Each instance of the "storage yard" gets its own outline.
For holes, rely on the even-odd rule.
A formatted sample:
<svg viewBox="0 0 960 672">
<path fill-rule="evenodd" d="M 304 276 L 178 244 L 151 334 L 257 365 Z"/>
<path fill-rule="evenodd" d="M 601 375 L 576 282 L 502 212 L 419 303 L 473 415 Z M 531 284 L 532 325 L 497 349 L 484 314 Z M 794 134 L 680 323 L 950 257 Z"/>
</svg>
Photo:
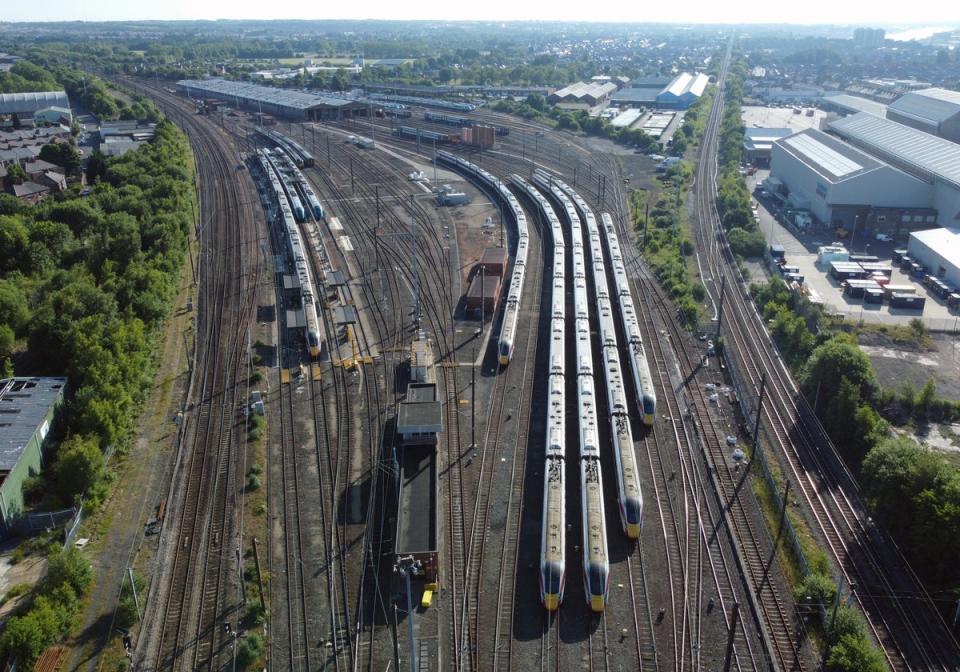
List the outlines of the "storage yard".
<svg viewBox="0 0 960 672">
<path fill-rule="evenodd" d="M 657 189 L 655 164 L 645 158 L 628 178 L 615 151 L 590 151 L 598 143 L 464 102 L 391 93 L 370 94 L 382 113 L 363 103 L 216 80 L 179 82 L 177 94 L 153 82 L 124 78 L 123 83 L 157 101 L 197 144 L 206 249 L 216 253 L 202 267 L 204 298 L 199 315 L 201 391 L 188 416 L 184 455 L 158 550 L 166 565 L 150 589 L 163 608 L 148 616 L 134 658 L 138 669 L 222 669 L 231 665 L 233 636 L 222 624 L 249 599 L 266 601 L 269 669 L 403 669 L 416 659 L 415 669 L 660 669 L 815 670 L 819 665 L 783 568 L 773 559 L 781 536 L 768 526 L 754 487 L 753 430 L 790 479 L 832 561 L 862 586 L 888 585 L 889 589 L 856 593 L 895 669 L 954 666 L 960 659 L 924 600 L 904 609 L 899 596 L 919 594 L 915 579 L 856 531 L 864 509 L 859 500 L 821 498 L 818 477 L 831 488 L 851 488 L 850 474 L 826 463 L 834 448 L 796 395 L 727 258 L 711 190 L 722 102 L 714 97 L 690 203 L 708 303 L 724 311 L 699 339 L 679 324 L 675 306 L 641 259 L 632 230 L 625 187 Z M 894 262 L 827 249 L 819 269 L 805 244 L 765 212 L 760 226 L 783 244 L 785 274 L 868 311 L 914 311 L 920 294 L 942 291 L 933 280 L 917 287 Z M 257 541 L 231 513 L 247 474 L 245 417 L 266 409 L 266 514 Z M 705 91 L 707 77 L 683 73 L 661 90 L 665 107 L 683 109 Z M 610 96 L 616 85 L 583 85 L 556 92 L 558 102 L 582 106 Z M 654 136 L 679 124 L 682 114 L 673 110 L 623 118 Z M 245 379 L 252 338 L 269 354 L 255 393 Z M 196 96 L 233 101 L 240 114 L 217 118 L 197 112 Z M 244 566 L 270 580 L 241 580 Z M 727 345 L 721 359 L 712 341 L 720 334 Z M 856 557 L 843 551 L 854 540 L 863 545 Z M 278 119 L 265 127 L 260 106 Z M 905 626 L 908 612 L 923 632 Z M 927 298 L 924 316 L 941 303 Z"/>
</svg>

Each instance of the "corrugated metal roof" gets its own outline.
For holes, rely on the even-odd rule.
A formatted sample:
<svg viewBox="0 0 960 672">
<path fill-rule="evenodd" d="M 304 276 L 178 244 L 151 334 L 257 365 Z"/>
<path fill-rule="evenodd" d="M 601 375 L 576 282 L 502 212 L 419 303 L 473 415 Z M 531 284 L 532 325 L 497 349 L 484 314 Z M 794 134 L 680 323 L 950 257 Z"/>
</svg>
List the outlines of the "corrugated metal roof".
<svg viewBox="0 0 960 672">
<path fill-rule="evenodd" d="M 882 164 L 864 153 L 833 138 L 815 129 L 809 129 L 775 142 L 820 174 L 835 182 L 850 178 L 861 173 L 879 168 Z"/>
<path fill-rule="evenodd" d="M 902 124 L 862 112 L 833 122 L 829 127 L 841 136 L 871 152 L 915 171 L 929 178 L 937 177 L 960 188 L 960 145 Z"/>
<path fill-rule="evenodd" d="M 916 91 L 905 94 L 890 104 L 889 109 L 912 118 L 934 124 L 938 124 L 960 113 L 960 93 L 936 87 Z"/>
<path fill-rule="evenodd" d="M 835 93 L 822 96 L 824 101 L 846 110 L 856 112 L 868 112 L 877 116 L 885 116 L 887 106 L 881 103 L 865 98 L 842 93 Z"/>
<path fill-rule="evenodd" d="M 177 85 L 200 91 L 206 94 L 214 94 L 231 98 L 237 98 L 295 109 L 304 110 L 319 106 L 341 107 L 356 102 L 347 99 L 324 96 L 297 91 L 214 78 L 206 80 L 180 80 Z"/>
<path fill-rule="evenodd" d="M 663 91 L 660 95 L 671 95 L 679 98 L 687 93 L 699 97 L 703 93 L 709 81 L 708 76 L 701 73 L 693 74 L 685 72 L 677 76 Z"/>
<path fill-rule="evenodd" d="M 42 108 L 53 106 L 70 108 L 69 100 L 65 91 L 46 91 L 42 92 L 8 93 L 0 94 L 0 114 L 23 113 L 31 113 Z"/>
<path fill-rule="evenodd" d="M 50 427 L 44 427 L 44 419 L 48 411 L 62 393 L 68 379 L 59 377 L 37 378 L 21 378 L 0 379 L 0 470 L 12 470 L 16 465 L 24 449 L 32 437 L 39 431 L 44 439 Z"/>
</svg>

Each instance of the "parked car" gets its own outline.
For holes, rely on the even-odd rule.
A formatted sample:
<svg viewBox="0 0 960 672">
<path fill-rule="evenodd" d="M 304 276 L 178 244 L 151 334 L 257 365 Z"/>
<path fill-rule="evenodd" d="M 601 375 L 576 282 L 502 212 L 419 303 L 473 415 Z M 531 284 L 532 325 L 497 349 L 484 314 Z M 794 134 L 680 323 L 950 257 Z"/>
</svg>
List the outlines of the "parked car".
<svg viewBox="0 0 960 672">
<path fill-rule="evenodd" d="M 884 242 L 892 242 L 893 238 L 889 234 L 878 232 L 876 235 L 876 240 Z"/>
</svg>

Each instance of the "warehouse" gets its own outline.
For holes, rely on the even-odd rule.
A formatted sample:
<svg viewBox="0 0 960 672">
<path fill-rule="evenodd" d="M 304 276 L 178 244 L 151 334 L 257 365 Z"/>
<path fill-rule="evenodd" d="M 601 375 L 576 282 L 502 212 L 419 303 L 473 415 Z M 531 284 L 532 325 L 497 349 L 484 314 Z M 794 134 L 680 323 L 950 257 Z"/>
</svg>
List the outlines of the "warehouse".
<svg viewBox="0 0 960 672">
<path fill-rule="evenodd" d="M 960 143 L 960 92 L 939 88 L 927 88 L 904 94 L 888 106 L 886 116 L 890 120 L 909 126 L 951 141 Z"/>
<path fill-rule="evenodd" d="M 238 107 L 296 120 L 334 120 L 354 116 L 363 116 L 367 114 L 367 105 L 361 102 L 336 97 L 317 95 L 300 91 L 283 89 L 215 78 L 204 80 L 182 80 L 177 83 L 177 91 L 192 98 L 204 98 L 209 97 L 220 98 Z"/>
<path fill-rule="evenodd" d="M 670 77 L 662 77 L 657 76 L 631 80 L 629 87 L 621 89 L 611 97 L 611 102 L 620 106 L 631 105 L 650 107 L 655 106 L 658 95 L 674 80 Z"/>
<path fill-rule="evenodd" d="M 70 108 L 69 100 L 65 91 L 49 91 L 45 92 L 5 93 L 0 94 L 0 115 L 16 114 L 20 119 L 33 118 L 36 111 L 51 107 Z"/>
<path fill-rule="evenodd" d="M 603 83 L 597 83 L 577 82 L 555 92 L 548 97 L 548 101 L 562 107 L 570 109 L 587 109 L 606 101 L 610 96 L 618 90 L 617 85 L 611 82 Z"/>
<path fill-rule="evenodd" d="M 960 228 L 936 228 L 911 233 L 907 249 L 909 257 L 924 266 L 931 275 L 945 281 L 954 287 L 960 287 Z"/>
<path fill-rule="evenodd" d="M 938 223 L 945 226 L 960 226 L 960 145 L 888 119 L 883 119 L 864 113 L 859 113 L 830 123 L 830 130 L 852 144 L 905 172 L 910 174 L 931 185 L 931 194 L 926 206 L 937 212 L 933 219 L 924 216 L 923 222 L 928 228 Z M 921 228 L 915 214 L 910 228 Z"/>
<path fill-rule="evenodd" d="M 787 207 L 809 211 L 817 221 L 830 227 L 856 228 L 898 229 L 900 221 L 926 222 L 926 217 L 936 217 L 929 208 L 931 200 L 931 186 L 923 181 L 876 159 L 859 150 L 815 129 L 806 130 L 773 143 L 770 176 L 784 186 Z"/>
<path fill-rule="evenodd" d="M 820 102 L 820 107 L 826 111 L 833 111 L 844 115 L 855 114 L 859 112 L 866 112 L 881 117 L 886 116 L 887 110 L 887 105 L 879 102 L 862 97 L 851 95 L 844 93 L 830 93 L 824 95 Z"/>
<path fill-rule="evenodd" d="M 659 106 L 674 109 L 685 109 L 689 107 L 701 97 L 709 82 L 709 77 L 702 73 L 692 74 L 684 72 L 678 75 L 657 97 L 656 101 Z"/>
<path fill-rule="evenodd" d="M 794 133 L 792 128 L 747 128 L 744 135 L 743 150 L 744 163 L 762 166 L 767 166 L 770 162 L 773 143 Z"/>
<path fill-rule="evenodd" d="M 0 476 L 0 537 L 5 537 L 11 532 L 23 511 L 24 504 L 22 486 L 26 479 L 39 473 L 45 464 L 44 455 L 49 443 L 48 438 L 58 410 L 62 405 L 66 378 L 50 377 L 46 378 L 12 378 L 0 380 Z"/>
</svg>

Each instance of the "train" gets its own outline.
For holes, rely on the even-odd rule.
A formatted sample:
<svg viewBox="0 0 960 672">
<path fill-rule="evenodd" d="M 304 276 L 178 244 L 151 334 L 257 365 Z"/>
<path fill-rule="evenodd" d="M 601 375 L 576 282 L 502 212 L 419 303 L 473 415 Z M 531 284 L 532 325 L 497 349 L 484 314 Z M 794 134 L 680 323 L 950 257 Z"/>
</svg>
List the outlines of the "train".
<svg viewBox="0 0 960 672">
<path fill-rule="evenodd" d="M 310 185 L 299 168 L 296 167 L 295 163 L 286 151 L 281 149 L 274 152 L 274 157 L 278 157 L 289 178 L 294 184 L 301 197 L 306 200 L 307 206 L 314 218 L 319 219 L 323 218 L 325 213 L 321 203 Z"/>
<path fill-rule="evenodd" d="M 640 329 L 638 316 L 632 296 L 630 286 L 616 232 L 611 215 L 605 212 L 601 216 L 602 225 L 601 229 L 605 236 L 607 251 L 613 271 L 614 287 L 622 329 L 629 346 L 629 358 L 634 386 L 644 424 L 649 427 L 653 425 L 656 413 L 657 402 L 656 393 Z"/>
<path fill-rule="evenodd" d="M 256 126 L 256 132 L 274 143 L 284 150 L 292 157 L 297 167 L 313 166 L 315 162 L 313 156 L 304 148 L 300 144 L 283 134 L 273 130 L 264 128 L 263 126 Z"/>
<path fill-rule="evenodd" d="M 594 612 L 604 612 L 609 594 L 610 576 L 596 407 L 586 271 L 583 241 L 578 216 L 568 199 L 564 205 L 571 225 L 569 250 L 571 259 L 574 308 L 575 380 L 568 381 L 576 385 L 579 437 L 579 455 L 582 546 L 582 575 L 587 605 Z M 565 239 L 562 225 L 547 197 L 518 175 L 513 175 L 510 180 L 526 193 L 550 225 L 554 242 L 554 273 L 563 270 L 557 259 L 565 260 L 567 246 L 557 244 Z M 545 545 L 541 549 L 541 583 L 546 583 L 550 573 L 551 549 Z M 555 283 L 553 290 L 553 322 L 563 310 L 565 295 Z M 545 502 L 542 537 L 546 535 L 551 515 L 555 513 L 550 507 L 557 504 Z M 551 377 L 562 375 L 566 384 L 568 368 L 562 365 L 554 375 L 551 358 Z M 542 595 L 545 608 L 549 608 L 554 598 L 548 592 Z M 556 346 L 565 348 L 565 338 Z"/>
<path fill-rule="evenodd" d="M 455 134 L 441 133 L 421 128 L 405 126 L 398 126 L 391 131 L 393 135 L 401 138 L 415 140 L 419 142 L 435 143 L 439 145 L 444 144 L 460 144 L 460 134 Z"/>
<path fill-rule="evenodd" d="M 384 101 L 401 103 L 418 106 L 427 107 L 432 107 L 463 112 L 472 112 L 477 109 L 477 105 L 470 103 L 461 103 L 430 98 L 425 98 L 414 96 L 387 94 L 369 93 L 368 98 L 378 101 Z"/>
<path fill-rule="evenodd" d="M 320 322 L 317 312 L 313 281 L 302 237 L 288 198 L 288 194 L 282 182 L 282 177 L 266 150 L 258 150 L 258 158 L 264 174 L 270 182 L 283 219 L 284 230 L 297 273 L 300 286 L 301 298 L 305 321 L 305 338 L 310 356 L 314 358 L 319 357 L 322 349 L 320 334 Z"/>
<path fill-rule="evenodd" d="M 279 176 L 282 186 L 286 194 L 294 216 L 297 222 L 303 222 L 306 218 L 306 211 L 293 183 L 293 174 L 290 169 L 296 170 L 295 166 L 291 163 L 287 155 L 281 150 L 276 150 L 264 149 L 263 151 L 268 161 Z"/>
<path fill-rule="evenodd" d="M 480 125 L 488 125 L 479 121 L 465 117 L 444 114 L 435 112 L 425 111 L 423 117 L 425 121 L 459 127 L 472 127 Z M 509 135 L 510 130 L 509 127 L 497 126 L 493 126 L 496 135 L 501 137 Z"/>
<path fill-rule="evenodd" d="M 513 192 L 497 177 L 463 158 L 442 150 L 437 152 L 437 160 L 465 174 L 474 180 L 478 181 L 485 190 L 497 196 L 506 207 L 516 224 L 517 234 L 517 241 L 509 287 L 505 301 L 504 314 L 498 338 L 498 360 L 501 366 L 507 366 L 513 357 L 520 306 L 522 300 L 529 243 L 528 226 L 526 216 Z"/>
<path fill-rule="evenodd" d="M 585 224 L 589 246 L 590 262 L 594 283 L 593 303 L 596 307 L 607 396 L 608 412 L 617 483 L 617 498 L 622 530 L 629 539 L 638 539 L 642 528 L 643 501 L 631 427 L 624 378 L 619 355 L 619 348 L 599 228 L 594 213 L 581 196 L 564 182 L 539 169 L 534 176 L 534 183 L 543 188 L 550 189 L 558 200 L 569 199 Z"/>
</svg>

